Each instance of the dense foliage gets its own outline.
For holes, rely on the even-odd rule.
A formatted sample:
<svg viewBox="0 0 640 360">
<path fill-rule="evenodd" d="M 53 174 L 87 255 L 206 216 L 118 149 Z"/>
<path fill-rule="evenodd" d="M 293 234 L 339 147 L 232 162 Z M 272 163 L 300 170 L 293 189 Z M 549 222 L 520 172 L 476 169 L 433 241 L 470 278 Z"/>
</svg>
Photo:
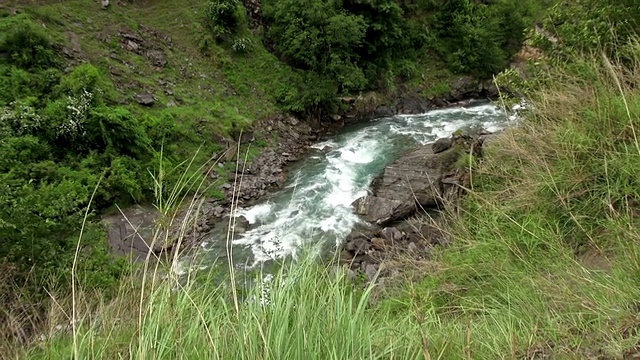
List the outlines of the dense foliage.
<svg viewBox="0 0 640 360">
<path fill-rule="evenodd" d="M 455 241 L 448 248 L 432 247 L 429 260 L 397 259 L 412 270 L 396 290 L 391 277 L 385 283 L 392 296 L 372 288 L 354 292 L 346 273 L 305 262 L 274 277 L 231 305 L 230 295 L 237 291 L 206 277 L 188 285 L 170 276 L 150 293 L 124 282 L 117 301 L 86 311 L 73 298 L 74 320 L 63 296 L 52 308 L 51 333 L 29 355 L 34 358 L 91 357 L 200 357 L 206 352 L 216 358 L 363 358 L 630 358 L 638 353 L 638 306 L 640 270 L 639 189 L 640 146 L 636 134 L 640 112 L 640 48 L 636 39 L 640 9 L 634 0 L 575 0 L 562 2 L 542 18 L 534 43 L 543 49 L 534 60 L 543 65 L 526 80 L 533 109 L 521 126 L 487 145 L 483 164 L 473 163 L 473 190 L 461 204 L 459 216 L 446 229 Z M 71 67 L 57 55 L 59 42 L 54 31 L 48 32 L 25 16 L 7 17 L 0 11 L 0 270 L 11 280 L 34 287 L 53 277 L 66 281 L 87 207 L 89 220 L 115 202 L 150 199 L 153 186 L 150 171 L 159 167 L 157 150 L 164 147 L 163 160 L 170 159 L 182 130 L 176 119 L 182 110 L 201 129 L 223 118 L 228 129 L 244 122 L 237 108 L 230 112 L 225 101 L 241 99 L 232 106 L 272 96 L 272 83 L 283 110 L 311 114 L 335 109 L 338 95 L 391 86 L 400 76 L 404 81 L 420 73 L 420 58 L 436 57 L 455 73 L 486 77 L 503 68 L 520 45 L 526 27 L 550 1 L 476 0 L 305 0 L 303 5 L 290 1 L 264 0 L 265 37 L 275 53 L 297 69 L 292 77 L 263 49 L 241 56 L 235 42 L 247 33 L 238 0 L 197 1 L 199 21 L 205 14 L 207 31 L 216 35 L 215 64 L 228 73 L 218 78 L 196 66 L 198 77 L 181 70 L 192 93 L 211 93 L 216 102 L 189 99 L 207 109 L 201 112 L 177 107 L 142 115 L 132 107 L 122 105 L 100 62 Z M 106 254 L 103 229 L 89 221 L 80 244 L 80 279 L 90 290 L 112 288 L 123 269 Z M 91 37 L 97 18 L 83 13 L 84 42 Z M 191 131 L 189 140 L 179 144 L 188 154 L 203 132 Z M 17 288 L 3 283 L 0 294 L 4 306 Z M 192 2 L 150 2 L 174 10 Z M 155 7 L 156 27 L 170 11 Z M 70 12 L 60 16 L 57 30 L 71 23 Z M 75 323 L 73 343 L 61 324 Z M 0 324 L 21 328 L 15 317 Z M 231 82 L 211 90 L 207 82 Z M 260 81 L 245 83 L 237 79 L 256 76 Z M 189 42 L 193 29 L 189 29 L 179 45 Z M 579 53 L 597 53 L 584 60 Z M 75 11 L 87 6 L 78 0 Z"/>
<path fill-rule="evenodd" d="M 235 32 L 240 22 L 240 2 L 237 0 L 215 0 L 209 1 L 206 5 L 205 14 L 205 24 L 217 39 L 222 39 Z"/>
<path fill-rule="evenodd" d="M 568 71 L 582 71 L 574 59 L 586 56 L 604 56 L 620 65 L 636 66 L 637 35 L 640 30 L 640 5 L 635 1 L 595 0 L 582 0 L 578 1 L 560 1 L 547 10 L 546 14 L 535 27 L 529 30 L 529 37 L 527 41 L 527 53 L 520 65 L 520 69 L 509 69 L 501 73 L 496 79 L 506 93 L 517 94 L 517 97 L 528 97 L 550 83 L 554 83 L 558 80 L 549 74 L 548 69 L 550 65 L 564 68 Z"/>
<path fill-rule="evenodd" d="M 58 56 L 57 42 L 39 25 L 22 15 L 0 20 L 0 180 L 2 210 L 0 217 L 1 258 L 23 271 L 34 268 L 41 274 L 66 274 L 88 207 L 90 220 L 101 210 L 117 202 L 144 201 L 153 194 L 152 171 L 160 166 L 156 151 L 164 147 L 163 161 L 171 161 L 170 155 L 180 131 L 173 118 L 134 115 L 130 108 L 114 105 L 120 102 L 113 85 L 98 69 L 89 63 L 65 69 L 65 61 Z M 525 28 L 531 21 L 537 2 L 493 1 L 430 0 L 416 1 L 267 0 L 263 2 L 264 37 L 278 55 L 296 70 L 291 82 L 275 90 L 282 109 L 310 116 L 337 110 L 340 95 L 392 86 L 398 78 L 407 79 L 414 76 L 421 56 L 434 56 L 445 60 L 451 71 L 485 77 L 500 70 L 518 48 Z M 245 9 L 238 0 L 212 0 L 203 4 L 205 25 L 218 41 L 230 43 L 236 52 L 247 49 Z M 95 254 L 81 258 L 102 263 L 86 265 L 98 274 L 106 267 L 108 275 L 114 273 L 105 251 L 103 229 L 89 221 L 82 243 L 83 251 Z"/>
<path fill-rule="evenodd" d="M 444 0 L 407 1 L 385 0 L 381 1 L 319 0 L 303 1 L 283 0 L 263 1 L 267 43 L 272 45 L 276 53 L 291 66 L 327 80 L 318 82 L 307 82 L 315 88 L 323 85 L 327 91 L 320 92 L 306 88 L 301 91 L 315 91 L 315 96 L 284 96 L 284 105 L 293 110 L 323 104 L 329 109 L 339 94 L 348 94 L 363 90 L 382 90 L 392 86 L 398 79 L 405 80 L 415 75 L 421 57 L 439 57 L 454 74 L 468 74 L 481 78 L 487 78 L 505 68 L 513 55 L 519 50 L 527 28 L 539 12 L 549 2 L 504 0 L 494 1 Z"/>
<path fill-rule="evenodd" d="M 161 120 L 137 117 L 125 108 L 107 105 L 113 88 L 91 64 L 83 64 L 66 73 L 61 68 L 62 60 L 57 57 L 52 41 L 41 26 L 37 25 L 24 16 L 5 19 L 0 24 L 0 110 L 0 237 L 0 258 L 24 272 L 33 268 L 37 276 L 68 275 L 87 207 L 91 221 L 95 211 L 109 206 L 117 200 L 126 202 L 143 200 L 154 191 L 149 170 L 154 168 L 154 148 L 160 148 L 163 138 L 171 136 L 171 127 Z M 88 221 L 81 243 L 81 268 L 92 285 L 109 285 L 122 269 L 107 256 L 102 228 Z"/>
</svg>

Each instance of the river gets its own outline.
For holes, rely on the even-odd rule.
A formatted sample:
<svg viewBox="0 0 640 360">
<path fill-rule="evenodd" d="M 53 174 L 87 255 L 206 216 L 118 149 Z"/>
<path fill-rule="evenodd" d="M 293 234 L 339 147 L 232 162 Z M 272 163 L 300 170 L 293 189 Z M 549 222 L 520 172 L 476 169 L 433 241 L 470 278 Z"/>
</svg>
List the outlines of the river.
<svg viewBox="0 0 640 360">
<path fill-rule="evenodd" d="M 337 246 L 360 220 L 352 213 L 351 202 L 366 194 L 371 181 L 389 164 L 396 160 L 410 149 L 422 144 L 427 144 L 460 130 L 484 129 L 492 132 L 500 130 L 514 121 L 495 105 L 487 103 L 475 103 L 471 106 L 441 109 L 418 115 L 403 115 L 378 119 L 348 127 L 327 141 L 314 144 L 307 156 L 289 169 L 289 181 L 284 188 L 273 194 L 262 203 L 246 209 L 238 209 L 236 215 L 245 217 L 251 225 L 249 229 L 233 239 L 233 261 L 240 267 L 254 267 L 274 259 L 296 255 L 302 247 L 322 251 Z M 226 235 L 214 232 L 202 243 L 206 263 L 226 256 Z"/>
</svg>

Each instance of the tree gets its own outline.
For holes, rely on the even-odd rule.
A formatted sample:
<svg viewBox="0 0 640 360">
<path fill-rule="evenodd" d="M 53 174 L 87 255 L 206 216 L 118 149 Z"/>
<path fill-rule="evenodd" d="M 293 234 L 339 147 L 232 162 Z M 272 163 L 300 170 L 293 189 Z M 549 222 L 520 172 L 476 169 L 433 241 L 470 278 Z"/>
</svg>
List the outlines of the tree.
<svg viewBox="0 0 640 360">
<path fill-rule="evenodd" d="M 310 71 L 335 79 L 341 92 L 349 92 L 364 89 L 366 82 L 362 69 L 359 63 L 358 49 L 363 46 L 367 25 L 362 16 L 350 14 L 342 8 L 342 1 L 310 0 L 303 1 L 295 0 L 289 0 L 277 1 L 271 0 L 264 3 L 264 14 L 269 24 L 267 38 L 274 46 L 276 51 L 285 61 L 298 69 Z"/>
</svg>

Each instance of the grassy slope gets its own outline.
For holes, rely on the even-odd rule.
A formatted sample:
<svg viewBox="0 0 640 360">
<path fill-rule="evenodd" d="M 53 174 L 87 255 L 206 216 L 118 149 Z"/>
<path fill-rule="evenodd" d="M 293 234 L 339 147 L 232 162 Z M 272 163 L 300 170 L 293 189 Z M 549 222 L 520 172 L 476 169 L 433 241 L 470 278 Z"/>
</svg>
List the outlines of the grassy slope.
<svg viewBox="0 0 640 360">
<path fill-rule="evenodd" d="M 73 0 L 54 4 L 27 7 L 26 11 L 42 21 L 55 37 L 71 45 L 69 34 L 74 33 L 78 36 L 83 51 L 94 65 L 98 65 L 107 75 L 109 67 L 114 67 L 122 71 L 122 75 L 113 77 L 115 84 L 132 86 L 122 90 L 124 100 L 131 101 L 134 93 L 146 90 L 158 96 L 163 106 L 172 98 L 164 94 L 158 81 L 163 80 L 174 84 L 176 96 L 183 99 L 192 116 L 212 119 L 214 129 L 224 133 L 230 129 L 232 123 L 245 124 L 257 119 L 273 114 L 276 110 L 270 82 L 278 84 L 285 79 L 288 69 L 260 46 L 254 46 L 252 52 L 243 56 L 210 41 L 210 50 L 208 56 L 202 54 L 198 44 L 207 38 L 206 31 L 202 26 L 202 1 L 186 0 L 167 2 L 153 1 L 130 4 L 126 6 L 114 5 L 104 12 L 95 4 L 79 0 Z M 165 69 L 157 71 L 151 62 L 133 52 L 122 49 L 118 32 L 141 32 L 145 26 L 157 31 L 155 36 L 141 36 L 164 49 L 169 61 Z M 134 64 L 134 69 L 122 63 Z M 110 54 L 115 54 L 117 59 L 110 58 Z M 172 39 L 171 44 L 166 40 L 168 36 Z"/>
<path fill-rule="evenodd" d="M 416 284 L 409 284 L 402 303 L 392 299 L 387 304 L 400 313 L 417 309 L 436 317 L 443 325 L 435 332 L 431 332 L 435 348 L 448 348 L 446 358 L 462 358 L 463 349 L 473 358 L 570 358 L 628 358 L 638 353 L 640 342 L 640 322 L 637 299 L 640 294 L 640 229 L 638 201 L 640 194 L 637 172 L 640 168 L 640 145 L 637 133 L 640 128 L 640 93 L 634 85 L 640 82 L 640 49 L 635 45 L 636 67 L 626 72 L 595 61 L 574 61 L 571 72 L 552 72 L 553 83 L 533 99 L 533 110 L 522 126 L 507 133 L 489 147 L 486 161 L 474 176 L 475 190 L 467 200 L 462 214 L 454 219 L 450 229 L 456 242 L 453 248 L 442 251 L 436 259 L 442 270 Z"/>
<path fill-rule="evenodd" d="M 242 29 L 242 36 L 251 39 L 253 44 L 247 53 L 237 53 L 228 46 L 214 42 L 202 24 L 203 2 L 195 0 L 124 2 L 125 6 L 114 4 L 107 10 L 101 10 L 98 3 L 76 0 L 37 5 L 27 1 L 15 1 L 5 5 L 5 9 L 18 8 L 43 25 L 56 43 L 77 50 L 75 63 L 87 60 L 114 84 L 106 91 L 111 103 L 124 105 L 139 116 L 171 117 L 177 122 L 181 140 L 180 144 L 170 144 L 182 159 L 188 159 L 198 152 L 195 164 L 202 164 L 216 151 L 225 146 L 222 138 L 236 136 L 239 130 L 278 112 L 275 97 L 276 90 L 289 86 L 296 74 L 262 47 L 259 38 L 250 33 L 246 26 Z M 164 50 L 168 64 L 163 68 L 157 68 L 149 58 L 124 48 L 121 33 L 131 33 L 144 40 L 142 47 Z M 158 100 L 152 108 L 145 108 L 136 103 L 135 94 L 148 93 L 155 95 Z M 270 135 L 257 133 L 261 144 L 269 141 Z M 201 51 L 205 42 L 209 45 L 206 52 Z"/>
<path fill-rule="evenodd" d="M 639 280 L 640 276 L 640 186 L 637 174 L 640 167 L 640 91 L 632 85 L 640 82 L 640 60 L 633 72 L 613 71 L 610 66 L 591 61 L 575 63 L 572 71 L 551 74 L 556 81 L 532 101 L 534 108 L 520 127 L 504 134 L 487 149 L 486 161 L 474 173 L 474 190 L 448 228 L 456 240 L 452 247 L 439 250 L 431 263 L 374 305 L 368 305 L 370 290 L 354 289 L 340 272 L 331 275 L 318 264 L 303 262 L 289 270 L 285 280 L 278 276 L 271 284 L 271 305 L 263 306 L 253 300 L 235 305 L 228 286 L 213 287 L 205 278 L 173 291 L 174 281 L 159 286 L 142 309 L 131 305 L 141 293 L 129 290 L 117 302 L 108 304 L 99 314 L 103 321 L 83 323 L 76 337 L 76 350 L 81 358 L 123 358 L 346 359 L 375 358 L 394 359 L 586 359 L 628 359 L 640 350 Z M 66 358 L 74 351 L 72 336 L 59 334 L 45 344 L 44 350 L 34 350 L 29 353 L 33 358 L 50 359 Z M 260 287 L 246 298 L 260 298 Z"/>
</svg>

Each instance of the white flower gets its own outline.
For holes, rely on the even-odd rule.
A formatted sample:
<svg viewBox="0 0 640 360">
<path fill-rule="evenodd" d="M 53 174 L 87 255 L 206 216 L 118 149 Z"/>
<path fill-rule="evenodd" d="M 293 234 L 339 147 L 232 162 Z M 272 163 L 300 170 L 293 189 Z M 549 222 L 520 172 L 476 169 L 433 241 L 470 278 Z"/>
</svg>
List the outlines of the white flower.
<svg viewBox="0 0 640 360">
<path fill-rule="evenodd" d="M 84 88 L 79 96 L 68 96 L 67 99 L 68 102 L 66 107 L 69 115 L 67 121 L 60 125 L 58 132 L 58 136 L 68 136 L 74 138 L 79 136 L 82 137 L 86 135 L 86 131 L 84 127 L 91 105 L 93 98 L 93 94 L 85 89 Z"/>
</svg>

